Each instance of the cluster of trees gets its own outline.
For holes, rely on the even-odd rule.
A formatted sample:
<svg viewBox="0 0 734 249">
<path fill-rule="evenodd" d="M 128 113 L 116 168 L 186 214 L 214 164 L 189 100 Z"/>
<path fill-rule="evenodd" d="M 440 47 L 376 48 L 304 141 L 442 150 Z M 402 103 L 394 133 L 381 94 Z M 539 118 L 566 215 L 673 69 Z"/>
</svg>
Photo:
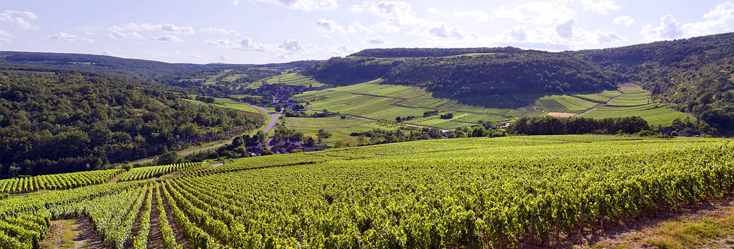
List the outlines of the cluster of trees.
<svg viewBox="0 0 734 249">
<path fill-rule="evenodd" d="M 475 49 L 389 49 L 365 50 L 354 55 L 362 56 L 373 55 L 381 57 L 357 57 L 335 58 L 313 65 L 301 73 L 310 76 L 322 82 L 338 85 L 359 83 L 379 78 L 385 79 L 384 83 L 425 87 L 431 91 L 438 92 L 450 97 L 472 97 L 506 93 L 592 91 L 615 88 L 617 82 L 597 65 L 567 54 L 508 48 L 479 48 Z M 461 56 L 445 56 L 448 55 L 458 55 L 462 53 L 486 53 Z M 391 57 L 410 57 L 392 60 Z"/>
<path fill-rule="evenodd" d="M 587 50 L 567 53 L 597 64 L 607 71 L 619 82 L 632 81 L 642 84 L 643 88 L 651 91 L 654 98 L 659 98 L 665 102 L 674 103 L 674 107 L 680 111 L 694 114 L 699 121 L 712 128 L 724 133 L 734 133 L 734 97 L 734 43 L 734 32 L 716 35 L 691 38 L 599 50 Z"/>
<path fill-rule="evenodd" d="M 345 58 L 335 57 L 328 60 L 313 65 L 300 72 L 300 74 L 311 77 L 322 83 L 333 85 L 348 85 L 360 83 L 376 79 L 381 77 L 387 73 L 392 68 L 400 63 L 399 61 L 391 63 L 383 63 L 373 58 L 359 58 L 349 57 Z"/>
<path fill-rule="evenodd" d="M 257 128 L 264 123 L 260 119 L 239 114 L 238 112 L 205 105 L 191 104 L 180 98 L 182 94 L 173 92 L 163 85 L 111 75 L 93 73 L 79 74 L 53 74 L 22 72 L 0 72 L 0 177 L 5 178 L 20 175 L 34 175 L 71 172 L 92 169 L 98 169 L 109 163 L 118 163 L 163 154 L 169 149 L 178 150 L 202 142 L 221 139 Z"/>
<path fill-rule="evenodd" d="M 376 49 L 366 49 L 349 56 L 362 57 L 397 58 L 404 57 L 438 57 L 459 55 L 477 53 L 513 53 L 522 51 L 520 48 L 508 47 L 488 48 L 484 47 L 485 48 L 398 48 Z"/>
<path fill-rule="evenodd" d="M 379 129 L 373 129 L 372 131 L 362 132 L 354 132 L 349 135 L 358 137 L 358 146 L 389 143 L 410 141 L 436 139 L 449 138 L 484 137 L 499 137 L 506 136 L 506 131 L 501 129 L 488 129 L 481 125 L 477 125 L 472 127 L 460 127 L 445 133 L 439 129 L 433 128 L 425 128 L 403 127 L 395 131 L 390 131 Z"/>
<path fill-rule="evenodd" d="M 215 102 L 215 98 L 211 97 L 201 96 L 197 96 L 196 95 L 195 100 L 207 103 L 213 103 Z"/>
<path fill-rule="evenodd" d="M 650 130 L 649 124 L 643 119 L 639 117 L 624 117 L 597 119 L 580 117 L 566 118 L 561 118 L 550 116 L 534 117 L 532 118 L 522 117 L 508 127 L 507 131 L 514 134 L 537 135 L 552 135 L 575 134 L 616 134 L 620 133 L 629 134 L 634 134 Z"/>
<path fill-rule="evenodd" d="M 255 134 L 251 136 L 246 134 L 242 136 L 235 137 L 230 144 L 214 149 L 191 154 L 182 159 L 182 162 L 200 162 L 207 159 L 230 158 L 238 158 L 247 156 L 247 152 L 246 145 L 249 143 L 258 141 L 263 143 L 263 148 L 267 139 L 267 134 L 260 130 Z M 167 165 L 172 163 L 163 163 Z M 164 165 L 160 163 L 156 165 Z"/>
<path fill-rule="evenodd" d="M 404 85 L 427 87 L 430 91 L 441 92 L 453 97 L 462 97 L 485 96 L 495 94 L 538 92 L 590 91 L 614 88 L 616 84 L 609 76 L 596 65 L 568 55 L 536 51 L 519 51 L 512 53 L 503 53 L 469 56 L 443 57 L 429 57 L 406 60 L 398 65 L 382 76 L 386 83 Z"/>
</svg>

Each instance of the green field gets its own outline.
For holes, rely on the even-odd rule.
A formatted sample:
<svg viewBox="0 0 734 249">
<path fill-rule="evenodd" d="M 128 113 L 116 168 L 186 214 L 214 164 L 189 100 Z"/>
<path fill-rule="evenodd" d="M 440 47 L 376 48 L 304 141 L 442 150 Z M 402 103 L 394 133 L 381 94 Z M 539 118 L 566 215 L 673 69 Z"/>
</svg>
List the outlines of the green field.
<svg viewBox="0 0 734 249">
<path fill-rule="evenodd" d="M 180 177 L 93 185 L 0 199 L 0 245 L 4 248 L 36 248 L 50 234 L 51 220 L 81 217 L 96 225 L 90 226 L 106 246 L 121 248 L 133 243 L 141 249 L 156 243 L 168 249 L 185 242 L 193 248 L 293 248 L 308 244 L 308 248 L 479 248 L 522 247 L 523 240 L 550 241 L 557 236 L 565 241 L 569 233 L 584 232 L 583 236 L 606 235 L 600 231 L 599 223 L 612 224 L 634 222 L 647 213 L 663 209 L 689 208 L 716 196 L 731 196 L 734 182 L 729 176 L 734 173 L 734 141 L 727 139 L 685 138 L 679 139 L 659 139 L 619 136 L 568 135 L 564 136 L 525 136 L 494 138 L 440 139 L 282 155 L 237 159 L 220 166 L 184 172 Z M 724 238 L 729 232 L 710 238 Z M 325 125 L 335 122 L 322 120 Z M 154 235 L 148 231 L 162 231 Z"/>
<path fill-rule="evenodd" d="M 317 87 L 322 87 L 326 86 L 326 85 L 315 80 L 310 77 L 305 76 L 295 73 L 287 73 L 289 74 L 284 74 L 270 78 L 265 81 L 269 84 L 280 84 L 310 87 L 308 86 Z"/>
<path fill-rule="evenodd" d="M 312 110 L 326 110 L 378 120 L 380 119 L 393 120 L 397 117 L 415 116 L 416 118 L 405 122 L 414 125 L 447 129 L 475 125 L 479 120 L 497 123 L 510 122 L 515 118 L 525 116 L 533 117 L 546 115 L 550 112 L 572 113 L 579 114 L 617 97 L 608 107 L 600 108 L 583 116 L 598 118 L 626 116 L 641 116 L 653 125 L 670 125 L 675 118 L 680 118 L 683 114 L 672 111 L 667 105 L 655 104 L 648 105 L 650 93 L 638 87 L 623 87 L 618 91 L 605 91 L 594 94 L 589 93 L 561 95 L 531 94 L 495 95 L 479 98 L 466 98 L 455 100 L 435 97 L 424 89 L 416 87 L 382 84 L 381 79 L 364 83 L 310 92 L 294 96 L 298 100 L 309 103 L 306 108 Z M 423 117 L 424 112 L 438 110 L 440 114 L 453 113 L 454 119 L 440 119 L 439 116 Z M 624 96 L 620 96 L 624 92 Z"/>
<path fill-rule="evenodd" d="M 583 115 L 583 117 L 600 118 L 606 118 L 632 116 L 638 116 L 646 120 L 652 126 L 670 126 L 674 119 L 684 119 L 688 117 L 686 114 L 672 110 L 667 104 L 659 103 L 654 103 L 650 98 L 650 93 L 639 87 L 621 87 L 620 90 L 625 94 L 616 98 L 607 105 Z"/>
<path fill-rule="evenodd" d="M 307 118 L 287 117 L 287 127 L 303 133 L 306 136 L 310 136 L 316 139 L 316 135 L 321 128 L 333 135 L 324 141 L 328 144 L 332 145 L 337 142 L 342 142 L 346 145 L 350 145 L 354 146 L 358 144 L 358 137 L 349 136 L 352 132 L 366 132 L 374 129 L 389 130 L 396 130 L 399 128 L 394 125 L 381 125 L 374 122 L 369 122 L 354 118 L 348 118 L 342 119 L 339 117 L 315 118 Z"/>
</svg>

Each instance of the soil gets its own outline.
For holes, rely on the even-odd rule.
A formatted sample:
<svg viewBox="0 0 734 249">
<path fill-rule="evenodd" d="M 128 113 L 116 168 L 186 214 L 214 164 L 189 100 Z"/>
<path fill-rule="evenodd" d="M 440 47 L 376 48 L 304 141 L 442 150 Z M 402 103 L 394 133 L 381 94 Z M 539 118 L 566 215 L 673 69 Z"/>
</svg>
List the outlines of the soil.
<svg viewBox="0 0 734 249">
<path fill-rule="evenodd" d="M 166 216 L 173 231 L 176 236 L 176 243 L 183 246 L 183 248 L 192 248 L 188 243 L 184 237 L 182 231 L 179 226 L 175 221 L 174 217 L 167 202 L 166 200 L 165 202 L 165 197 L 163 197 L 163 204 L 166 214 Z M 161 187 L 165 186 L 165 184 L 162 184 Z"/>
<path fill-rule="evenodd" d="M 131 230 L 130 237 L 126 242 L 125 244 L 125 248 L 133 248 L 134 246 L 134 237 L 137 236 L 139 231 L 140 231 L 140 227 L 142 223 L 142 215 L 144 211 L 147 197 L 147 191 L 145 194 L 146 196 L 143 201 L 143 205 L 141 205 L 140 209 L 137 214 L 133 226 Z M 147 190 L 150 191 L 152 190 Z"/>
<path fill-rule="evenodd" d="M 554 112 L 550 112 L 546 115 L 549 116 L 565 118 L 572 117 L 577 115 L 579 114 L 574 113 L 570 113 Z"/>
<path fill-rule="evenodd" d="M 95 249 L 112 248 L 110 247 L 106 247 L 102 244 L 102 240 L 100 236 L 95 233 L 91 224 L 88 218 L 80 217 L 74 224 L 77 228 L 76 230 L 81 232 L 79 236 L 74 241 L 74 249 L 80 249 L 84 248 L 91 249 Z"/>
<path fill-rule="evenodd" d="M 52 221 L 48 232 L 42 243 L 42 248 L 60 248 L 63 242 L 62 238 L 64 231 L 63 221 L 57 220 Z"/>
<path fill-rule="evenodd" d="M 162 234 L 160 230 L 159 213 L 157 208 L 158 202 L 156 197 L 156 193 L 154 191 L 154 195 L 152 201 L 151 208 L 150 225 L 150 229 L 148 237 L 148 249 L 154 249 L 163 248 L 162 239 Z M 150 190 L 153 191 L 155 190 Z"/>
</svg>

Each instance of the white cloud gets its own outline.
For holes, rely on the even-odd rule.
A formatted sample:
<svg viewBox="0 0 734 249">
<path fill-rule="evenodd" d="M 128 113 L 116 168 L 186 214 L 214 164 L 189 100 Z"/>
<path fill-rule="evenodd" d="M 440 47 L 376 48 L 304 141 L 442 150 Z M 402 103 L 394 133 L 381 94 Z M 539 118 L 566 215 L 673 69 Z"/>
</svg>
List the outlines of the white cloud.
<svg viewBox="0 0 734 249">
<path fill-rule="evenodd" d="M 393 1 L 382 1 L 378 2 L 370 1 L 365 1 L 360 4 L 355 5 L 349 8 L 350 12 L 355 14 L 366 13 L 372 14 L 380 18 L 381 22 L 371 26 L 371 29 L 376 31 L 392 33 L 399 32 L 402 27 L 409 26 L 424 25 L 432 22 L 427 20 L 418 18 L 415 12 L 412 11 L 412 6 L 410 3 Z"/>
<path fill-rule="evenodd" d="M 565 20 L 575 17 L 575 12 L 559 2 L 530 2 L 518 6 L 514 8 L 509 8 L 505 6 L 501 6 L 493 13 L 495 17 L 500 18 L 514 19 L 524 23 L 546 24 L 555 23 L 560 20 Z"/>
<path fill-rule="evenodd" d="M 621 16 L 616 18 L 611 21 L 615 24 L 620 25 L 629 26 L 635 23 L 635 21 L 632 17 L 626 16 Z"/>
<path fill-rule="evenodd" d="M 182 27 L 171 24 L 154 24 L 144 23 L 140 24 L 134 23 L 128 23 L 128 24 L 117 26 L 113 26 L 108 28 L 109 33 L 108 37 L 116 39 L 120 39 L 135 38 L 142 39 L 145 37 L 139 33 L 141 32 L 163 32 L 175 34 L 195 34 L 193 27 L 189 26 Z M 161 38 L 162 36 L 157 37 Z"/>
<path fill-rule="evenodd" d="M 661 22 L 659 26 L 655 27 L 651 25 L 646 25 L 642 27 L 641 33 L 645 38 L 650 40 L 665 39 L 672 39 L 677 38 L 683 35 L 683 31 L 678 28 L 679 23 L 672 15 L 668 14 L 661 18 Z"/>
<path fill-rule="evenodd" d="M 734 3 L 730 2 L 726 2 L 719 5 L 703 16 L 703 21 L 693 23 L 689 23 L 682 26 L 682 29 L 687 36 L 698 36 L 711 34 L 719 32 L 726 32 L 731 30 L 728 24 L 730 20 L 734 20 Z"/>
<path fill-rule="evenodd" d="M 608 0 L 580 0 L 581 4 L 584 6 L 584 10 L 595 12 L 604 15 L 608 13 L 608 11 L 612 10 L 616 10 L 620 8 L 614 1 Z"/>
<path fill-rule="evenodd" d="M 487 22 L 490 18 L 490 16 L 486 13 L 482 11 L 465 11 L 461 12 L 453 13 L 457 16 L 463 19 L 466 18 L 474 20 L 476 22 Z"/>
<path fill-rule="evenodd" d="M 111 56 L 115 56 L 115 55 L 112 51 L 106 50 L 105 50 L 102 55 Z"/>
<path fill-rule="evenodd" d="M 229 61 L 233 60 L 229 57 L 222 55 L 219 56 L 218 57 L 217 55 L 216 60 L 221 61 Z"/>
<path fill-rule="evenodd" d="M 516 41 L 525 41 L 528 39 L 528 35 L 525 27 L 516 27 L 512 29 L 504 32 L 504 33 L 513 40 Z"/>
<path fill-rule="evenodd" d="M 256 0 L 254 1 L 270 3 L 285 7 L 291 9 L 307 11 L 330 11 L 335 10 L 338 6 L 336 0 Z"/>
<path fill-rule="evenodd" d="M 52 35 L 48 35 L 47 38 L 56 41 L 73 42 L 77 42 L 94 43 L 94 41 L 90 39 L 82 37 L 78 37 L 78 36 L 62 32 L 57 33 Z"/>
<path fill-rule="evenodd" d="M 34 13 L 27 11 L 5 10 L 0 15 L 0 22 L 9 23 L 20 28 L 24 30 L 38 30 L 38 27 L 29 23 L 26 19 L 34 20 L 38 18 Z"/>
<path fill-rule="evenodd" d="M 8 39 L 14 37 L 9 33 L 5 31 L 0 29 L 0 41 L 9 42 L 11 41 Z"/>
<path fill-rule="evenodd" d="M 239 0 L 233 0 L 229 2 L 234 6 L 238 6 L 239 4 Z"/>
<path fill-rule="evenodd" d="M 569 20 L 562 22 L 557 23 L 555 27 L 556 34 L 562 38 L 570 38 L 572 37 L 574 32 L 574 28 L 576 24 L 576 20 L 574 19 L 569 19 Z"/>
<path fill-rule="evenodd" d="M 185 42 L 182 39 L 174 35 L 165 34 L 160 36 L 152 37 L 152 40 L 167 42 Z"/>
<path fill-rule="evenodd" d="M 204 43 L 206 45 L 216 46 L 228 49 L 248 51 L 261 52 L 270 52 L 275 53 L 279 52 L 278 45 L 274 44 L 264 43 L 259 43 L 253 42 L 250 37 L 239 40 L 222 39 L 214 40 L 205 40 Z"/>
<path fill-rule="evenodd" d="M 464 31 L 458 26 L 451 26 L 444 24 L 443 24 L 429 28 L 426 32 L 430 35 L 436 37 L 442 38 L 459 39 L 463 39 L 471 37 L 476 37 L 476 35 L 470 34 Z"/>
<path fill-rule="evenodd" d="M 324 32 L 331 33 L 338 33 L 345 34 L 346 32 L 342 26 L 338 24 L 335 20 L 325 19 L 322 18 L 317 20 L 317 26 L 321 28 Z"/>
<path fill-rule="evenodd" d="M 202 32 L 213 33 L 219 33 L 225 35 L 240 36 L 240 34 L 238 31 L 234 30 L 230 30 L 219 28 L 210 27 L 208 28 L 202 28 L 201 30 Z"/>
<path fill-rule="evenodd" d="M 601 43 L 608 43 L 620 41 L 623 41 L 624 39 L 615 33 L 611 32 L 596 31 L 597 39 L 597 41 Z"/>
<path fill-rule="evenodd" d="M 371 29 L 363 25 L 359 20 L 356 20 L 354 21 L 348 25 L 348 29 L 349 33 L 357 33 L 374 34 L 374 31 Z"/>
<path fill-rule="evenodd" d="M 378 35 L 379 36 L 376 36 L 369 38 L 366 39 L 366 42 L 370 44 L 386 44 L 387 42 L 384 38 Z"/>
<path fill-rule="evenodd" d="M 296 53 L 305 51 L 305 49 L 302 44 L 300 40 L 292 39 L 287 39 L 278 47 L 282 49 L 283 49 L 287 52 L 292 53 Z"/>
<path fill-rule="evenodd" d="M 434 16 L 442 16 L 442 12 L 436 8 L 434 7 L 430 8 L 427 11 L 428 14 Z"/>
</svg>

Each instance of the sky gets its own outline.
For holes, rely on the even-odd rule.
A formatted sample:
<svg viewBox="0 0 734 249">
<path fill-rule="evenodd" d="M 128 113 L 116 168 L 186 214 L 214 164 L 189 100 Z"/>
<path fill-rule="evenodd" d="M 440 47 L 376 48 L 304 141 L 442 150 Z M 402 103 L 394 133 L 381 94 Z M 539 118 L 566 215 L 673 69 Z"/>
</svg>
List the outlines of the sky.
<svg viewBox="0 0 734 249">
<path fill-rule="evenodd" d="M 670 1 L 650 0 L 453 0 L 387 1 L 337 0 L 137 0 L 56 0 L 50 1 L 28 0 L 0 0 L 0 51 L 17 51 L 76 53 L 104 55 L 178 63 L 222 63 L 257 64 L 328 58 L 347 55 L 368 48 L 411 47 L 491 47 L 506 46 L 553 51 L 605 48 L 731 32 L 734 27 L 734 0 L 674 0 Z"/>
</svg>

